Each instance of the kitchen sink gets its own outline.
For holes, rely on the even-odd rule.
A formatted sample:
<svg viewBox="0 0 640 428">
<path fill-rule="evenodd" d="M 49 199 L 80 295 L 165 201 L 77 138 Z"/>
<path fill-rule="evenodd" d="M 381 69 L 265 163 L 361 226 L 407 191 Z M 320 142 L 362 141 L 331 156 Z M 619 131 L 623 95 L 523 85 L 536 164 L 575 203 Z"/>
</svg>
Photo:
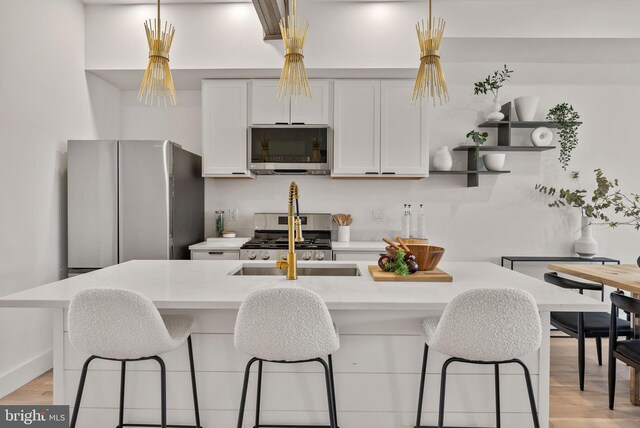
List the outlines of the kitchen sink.
<svg viewBox="0 0 640 428">
<path fill-rule="evenodd" d="M 356 277 L 361 276 L 361 272 L 356 265 L 350 264 L 319 266 L 305 266 L 299 264 L 297 270 L 298 276 L 314 276 L 337 277 Z M 286 276 L 286 269 L 279 269 L 272 265 L 266 266 L 247 264 L 230 274 L 234 276 Z"/>
</svg>

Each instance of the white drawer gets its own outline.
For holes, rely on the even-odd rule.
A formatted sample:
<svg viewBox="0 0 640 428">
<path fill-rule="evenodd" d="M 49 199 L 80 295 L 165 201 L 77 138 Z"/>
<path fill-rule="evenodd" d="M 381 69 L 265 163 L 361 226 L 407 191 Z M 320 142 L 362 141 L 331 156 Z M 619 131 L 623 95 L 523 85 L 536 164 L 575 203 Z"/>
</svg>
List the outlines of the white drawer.
<svg viewBox="0 0 640 428">
<path fill-rule="evenodd" d="M 191 251 L 191 259 L 194 260 L 239 260 L 239 251 L 235 251 L 211 250 L 206 251 Z"/>
<path fill-rule="evenodd" d="M 379 251 L 371 252 L 355 252 L 351 251 L 347 252 L 336 252 L 334 249 L 334 261 L 367 261 L 371 262 L 375 264 L 379 258 L 384 252 Z"/>
</svg>

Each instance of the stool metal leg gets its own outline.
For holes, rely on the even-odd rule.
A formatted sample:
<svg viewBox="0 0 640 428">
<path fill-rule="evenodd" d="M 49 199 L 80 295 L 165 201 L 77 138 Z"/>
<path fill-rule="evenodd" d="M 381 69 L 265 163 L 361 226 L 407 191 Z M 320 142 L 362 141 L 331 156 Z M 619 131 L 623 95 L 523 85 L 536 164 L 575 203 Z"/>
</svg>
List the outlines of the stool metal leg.
<svg viewBox="0 0 640 428">
<path fill-rule="evenodd" d="M 416 421 L 415 428 L 420 428 L 421 424 L 421 416 L 423 404 L 426 373 L 428 354 L 429 347 L 425 342 L 424 348 L 421 374 L 420 385 L 418 401 Z"/>
<path fill-rule="evenodd" d="M 255 419 L 255 423 L 254 427 L 257 428 L 260 426 L 260 418 L 261 396 L 262 383 L 263 367 L 263 362 L 261 359 L 258 363 L 258 372 L 257 387 L 256 402 Z"/>
<path fill-rule="evenodd" d="M 126 366 L 126 361 L 121 361 L 121 376 L 120 395 L 119 418 L 119 423 L 118 428 L 122 428 L 124 423 L 124 408 L 125 388 Z"/>
<path fill-rule="evenodd" d="M 598 337 L 595 338 L 596 343 L 597 353 L 598 362 L 599 366 L 602 366 L 602 338 L 598 336 Z"/>
<path fill-rule="evenodd" d="M 338 417 L 337 408 L 336 391 L 334 377 L 334 372 L 332 359 L 332 355 L 328 355 L 328 361 L 330 373 L 330 378 L 332 386 L 333 398 L 332 396 L 333 402 L 333 409 L 335 418 L 336 426 L 338 425 Z"/>
<path fill-rule="evenodd" d="M 530 373 L 526 365 L 521 361 L 516 359 L 514 362 L 518 363 L 523 369 L 527 386 L 527 388 L 534 425 L 535 428 L 540 428 L 538 416 L 532 384 L 531 380 Z"/>
<path fill-rule="evenodd" d="M 500 397 L 500 376 L 499 365 L 497 362 L 494 366 L 495 384 L 495 390 L 496 412 L 496 428 L 501 428 L 501 420 Z"/>
<path fill-rule="evenodd" d="M 243 384 L 240 406 L 239 411 L 238 422 L 237 427 L 242 428 L 243 423 L 244 413 L 246 402 L 247 392 L 249 379 L 251 366 L 255 362 L 260 360 L 257 358 L 252 358 L 247 364 L 246 366 Z"/>
<path fill-rule="evenodd" d="M 198 400 L 196 381 L 195 368 L 193 353 L 192 340 L 190 335 L 187 340 L 188 349 L 189 355 L 190 368 L 192 385 L 192 390 L 194 406 L 195 418 L 196 424 L 196 428 L 201 428 L 200 421 L 199 405 Z"/>
<path fill-rule="evenodd" d="M 330 373 L 329 366 L 323 359 L 319 358 L 314 361 L 318 361 L 323 366 L 325 373 L 325 378 L 327 393 L 328 408 L 329 412 L 330 422 L 330 428 L 337 428 L 336 416 L 334 412 L 335 406 L 333 400 L 333 391 Z"/>
<path fill-rule="evenodd" d="M 442 368 L 441 377 L 440 399 L 439 406 L 438 424 L 438 428 L 444 428 L 444 418 L 446 385 L 447 367 L 453 362 L 460 360 L 455 358 L 449 358 L 444 364 Z"/>
<path fill-rule="evenodd" d="M 160 367 L 161 375 L 161 428 L 167 428 L 167 411 L 166 388 L 167 390 L 166 381 L 166 368 L 163 360 L 159 356 L 155 356 L 151 358 L 158 362 Z"/>
<path fill-rule="evenodd" d="M 88 370 L 89 365 L 93 360 L 97 358 L 96 356 L 91 356 L 84 363 L 79 384 L 77 392 L 71 421 L 70 428 L 75 428 L 76 426 L 77 418 L 81 402 L 84 387 Z"/>
</svg>

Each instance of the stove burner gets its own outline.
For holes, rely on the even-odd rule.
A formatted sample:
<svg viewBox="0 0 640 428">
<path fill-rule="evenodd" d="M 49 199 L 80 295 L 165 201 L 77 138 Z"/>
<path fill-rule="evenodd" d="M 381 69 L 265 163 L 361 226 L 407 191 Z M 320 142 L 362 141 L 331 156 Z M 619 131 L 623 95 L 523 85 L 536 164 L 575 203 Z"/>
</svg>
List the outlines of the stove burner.
<svg viewBox="0 0 640 428">
<path fill-rule="evenodd" d="M 288 241 L 287 237 L 275 237 L 273 238 L 254 238 L 245 243 L 242 247 L 242 249 L 288 249 Z M 295 249 L 308 249 L 331 250 L 331 243 L 330 239 L 316 238 L 312 238 L 301 242 L 295 242 Z"/>
</svg>

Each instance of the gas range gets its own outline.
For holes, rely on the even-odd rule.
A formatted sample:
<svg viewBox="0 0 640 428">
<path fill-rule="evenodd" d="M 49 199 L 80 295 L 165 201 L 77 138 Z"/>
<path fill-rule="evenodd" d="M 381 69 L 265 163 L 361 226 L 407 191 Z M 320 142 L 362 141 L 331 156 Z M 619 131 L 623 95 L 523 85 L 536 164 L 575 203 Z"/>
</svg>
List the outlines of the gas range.
<svg viewBox="0 0 640 428">
<path fill-rule="evenodd" d="M 287 223 L 287 214 L 259 213 L 254 216 L 255 230 L 254 237 L 241 247 L 240 260 L 276 260 L 280 257 L 285 260 L 288 248 Z M 295 252 L 299 260 L 305 260 L 329 261 L 333 259 L 333 255 L 331 247 L 331 214 L 300 214 L 304 241 L 295 243 Z"/>
</svg>

